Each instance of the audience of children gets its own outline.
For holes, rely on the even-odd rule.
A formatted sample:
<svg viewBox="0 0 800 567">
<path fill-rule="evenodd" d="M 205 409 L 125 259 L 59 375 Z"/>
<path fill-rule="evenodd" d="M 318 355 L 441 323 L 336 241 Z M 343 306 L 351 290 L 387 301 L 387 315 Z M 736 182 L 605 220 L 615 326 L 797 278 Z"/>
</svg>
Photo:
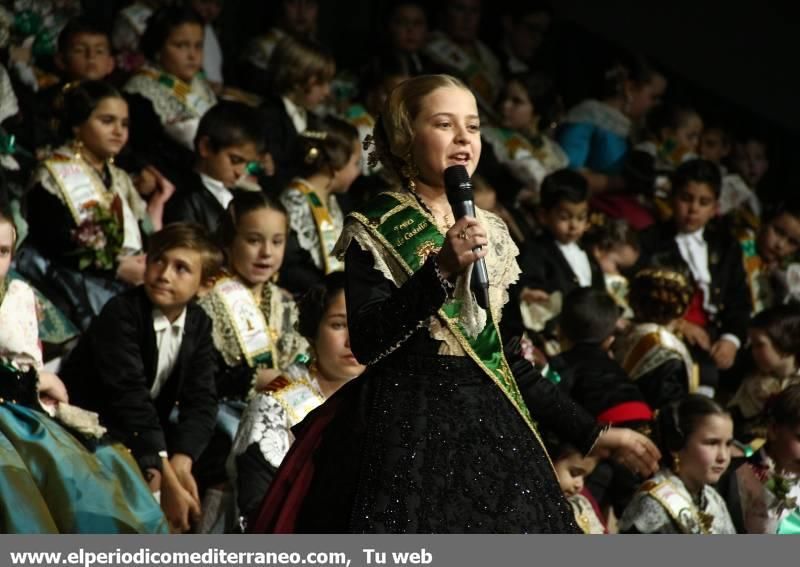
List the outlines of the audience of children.
<svg viewBox="0 0 800 567">
<path fill-rule="evenodd" d="M 499 215 L 521 250 L 519 275 L 500 323 L 506 338 L 525 333 L 528 357 L 548 366 L 544 374 L 603 423 L 622 423 L 659 436 L 665 456 L 662 471 L 652 479 L 637 478 L 609 460 L 593 461 L 556 439 L 547 440 L 557 475 L 586 533 L 614 531 L 612 507 L 624 532 L 790 533 L 797 518 L 798 330 L 800 209 L 773 177 L 781 173 L 773 141 L 696 106 L 681 85 L 665 95 L 667 76 L 640 54 L 621 55 L 606 67 L 595 99 L 569 88 L 571 69 L 549 76 L 555 45 L 548 36 L 558 13 L 545 2 L 502 2 L 496 8 L 478 0 L 448 0 L 435 6 L 414 0 L 385 1 L 373 18 L 375 38 L 349 60 L 335 60 L 321 16 L 329 7 L 315 0 L 282 0 L 269 7 L 264 36 L 231 38 L 225 15 L 242 7 L 219 0 L 117 2 L 102 14 L 80 13 L 79 2 L 0 9 L 0 348 L 3 359 L 0 412 L 4 467 L 13 482 L 0 482 L 0 531 L 215 532 L 236 530 L 236 519 L 250 520 L 293 438 L 290 428 L 362 368 L 349 352 L 341 259 L 333 253 L 349 206 L 397 183 L 362 153 L 390 91 L 411 76 L 443 70 L 461 77 L 478 96 L 483 150 L 474 182 L 476 204 Z M 718 485 L 728 504 L 732 522 L 713 488 L 727 464 L 732 436 L 743 453 Z M 87 520 L 80 508 L 98 501 L 103 517 Z M 24 38 L 26 18 L 39 15 L 43 24 Z M 341 72 L 358 72 L 358 80 L 343 84 Z M 91 483 L 90 503 L 75 495 Z M 497 32 L 496 41 L 484 41 L 483 31 Z M 33 440 L 32 427 L 47 433 Z M 561 93 L 572 108 L 564 114 Z"/>
</svg>

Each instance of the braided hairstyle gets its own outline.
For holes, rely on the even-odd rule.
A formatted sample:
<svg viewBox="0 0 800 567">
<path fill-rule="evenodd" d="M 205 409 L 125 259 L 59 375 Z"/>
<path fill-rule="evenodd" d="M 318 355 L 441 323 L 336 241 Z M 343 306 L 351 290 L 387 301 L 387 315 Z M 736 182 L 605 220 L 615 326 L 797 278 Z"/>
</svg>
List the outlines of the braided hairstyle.
<svg viewBox="0 0 800 567">
<path fill-rule="evenodd" d="M 676 319 L 683 317 L 691 302 L 695 290 L 688 277 L 682 273 L 668 268 L 647 268 L 637 273 L 632 280 L 628 300 L 637 321 L 648 322 L 664 325 Z"/>
</svg>

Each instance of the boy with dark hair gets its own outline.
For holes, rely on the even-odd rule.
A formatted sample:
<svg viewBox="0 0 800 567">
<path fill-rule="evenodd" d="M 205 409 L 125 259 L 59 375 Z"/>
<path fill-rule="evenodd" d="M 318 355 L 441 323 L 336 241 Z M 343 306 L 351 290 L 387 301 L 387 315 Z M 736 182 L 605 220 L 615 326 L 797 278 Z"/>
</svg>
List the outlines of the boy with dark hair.
<svg viewBox="0 0 800 567">
<path fill-rule="evenodd" d="M 522 288 L 521 299 L 527 302 L 547 301 L 551 292 L 560 291 L 565 294 L 578 287 L 590 287 L 603 290 L 605 286 L 603 274 L 594 257 L 580 246 L 579 241 L 589 227 L 588 212 L 589 189 L 585 178 L 575 171 L 563 169 L 546 176 L 541 186 L 539 220 L 545 231 L 525 248 L 519 260 L 522 273 L 519 284 Z"/>
<path fill-rule="evenodd" d="M 599 422 L 613 424 L 637 422 L 633 425 L 649 421 L 653 414 L 636 385 L 632 383 L 620 365 L 609 357 L 608 351 L 614 339 L 614 332 L 620 313 L 618 305 L 607 292 L 588 288 L 578 288 L 567 294 L 559 320 L 559 338 L 563 352 L 551 360 L 551 364 L 561 377 L 561 384 L 577 402 L 594 415 Z"/>
<path fill-rule="evenodd" d="M 208 444 L 214 428 L 217 410 L 215 387 L 215 353 L 211 335 L 211 320 L 193 301 L 203 283 L 216 275 L 222 263 L 222 254 L 200 226 L 178 222 L 151 236 L 143 285 L 120 294 L 110 301 L 94 321 L 62 368 L 61 377 L 70 390 L 71 401 L 97 413 L 110 434 L 130 449 L 154 492 L 159 493 L 162 506 L 173 530 L 188 531 L 190 518 L 200 516 L 200 501 L 192 466 Z M 177 422 L 169 418 L 177 409 Z"/>
<path fill-rule="evenodd" d="M 194 170 L 186 173 L 183 190 L 168 202 L 165 212 L 166 222 L 186 221 L 199 223 L 212 233 L 216 230 L 218 219 L 233 198 L 233 189 L 242 176 L 247 173 L 248 164 L 258 160 L 263 147 L 264 134 L 257 110 L 242 103 L 223 101 L 211 108 L 200 121 L 194 143 L 196 160 Z"/>
<path fill-rule="evenodd" d="M 721 182 L 719 168 L 712 162 L 697 159 L 683 163 L 675 172 L 672 183 L 673 220 L 656 225 L 641 236 L 642 254 L 645 263 L 691 272 L 696 286 L 696 291 L 687 313 L 677 328 L 691 348 L 693 356 L 700 366 L 701 393 L 713 395 L 719 381 L 719 370 L 727 370 L 732 366 L 738 350 L 745 340 L 751 307 L 751 301 L 743 266 L 741 249 L 731 232 L 711 221 L 717 216 Z"/>
<path fill-rule="evenodd" d="M 560 378 L 559 384 L 576 402 L 593 415 L 599 424 L 636 428 L 647 432 L 654 414 L 636 384 L 631 381 L 621 366 L 609 356 L 609 350 L 614 340 L 614 330 L 620 315 L 618 304 L 607 292 L 590 288 L 577 288 L 565 296 L 562 311 L 559 318 L 559 336 L 562 353 L 550 360 L 550 367 Z M 639 481 L 626 469 L 612 462 L 603 461 L 587 479 L 587 486 L 602 508 L 610 504 L 620 514 L 634 493 Z"/>
<path fill-rule="evenodd" d="M 60 118 L 63 111 L 63 93 L 72 85 L 78 82 L 88 80 L 96 81 L 108 79 L 115 66 L 108 33 L 90 19 L 78 17 L 70 20 L 59 34 L 54 62 L 61 75 L 60 82 L 37 93 L 33 105 L 33 112 L 29 122 L 31 129 L 28 135 L 32 137 L 30 147 L 37 148 L 48 146 L 56 146 L 60 141 Z"/>
</svg>

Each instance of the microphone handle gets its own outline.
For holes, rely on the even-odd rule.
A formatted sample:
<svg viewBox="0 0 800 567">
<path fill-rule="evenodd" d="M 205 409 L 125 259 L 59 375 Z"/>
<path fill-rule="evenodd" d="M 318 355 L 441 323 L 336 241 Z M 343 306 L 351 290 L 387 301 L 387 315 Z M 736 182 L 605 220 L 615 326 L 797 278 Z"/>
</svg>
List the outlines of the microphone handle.
<svg viewBox="0 0 800 567">
<path fill-rule="evenodd" d="M 472 270 L 471 287 L 479 306 L 484 310 L 488 310 L 489 306 L 488 274 L 484 258 L 481 258 L 473 264 Z M 466 216 L 476 217 L 474 203 L 472 200 L 459 202 L 457 206 L 453 206 L 455 219 L 459 219 Z M 472 250 L 476 252 L 481 250 L 483 246 L 478 246 Z"/>
</svg>

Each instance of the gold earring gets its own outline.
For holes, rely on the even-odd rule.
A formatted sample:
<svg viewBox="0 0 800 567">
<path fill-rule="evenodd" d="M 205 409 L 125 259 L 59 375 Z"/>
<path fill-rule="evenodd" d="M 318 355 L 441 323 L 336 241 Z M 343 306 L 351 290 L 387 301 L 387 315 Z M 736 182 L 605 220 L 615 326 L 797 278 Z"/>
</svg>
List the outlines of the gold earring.
<svg viewBox="0 0 800 567">
<path fill-rule="evenodd" d="M 72 146 L 73 151 L 75 159 L 81 159 L 82 157 L 81 151 L 83 147 L 83 145 L 82 141 L 76 138 Z"/>
<path fill-rule="evenodd" d="M 674 473 L 674 474 L 679 475 L 680 471 L 680 459 L 678 454 L 677 453 L 673 453 L 672 458 L 673 456 L 673 460 L 672 469 Z"/>
</svg>

